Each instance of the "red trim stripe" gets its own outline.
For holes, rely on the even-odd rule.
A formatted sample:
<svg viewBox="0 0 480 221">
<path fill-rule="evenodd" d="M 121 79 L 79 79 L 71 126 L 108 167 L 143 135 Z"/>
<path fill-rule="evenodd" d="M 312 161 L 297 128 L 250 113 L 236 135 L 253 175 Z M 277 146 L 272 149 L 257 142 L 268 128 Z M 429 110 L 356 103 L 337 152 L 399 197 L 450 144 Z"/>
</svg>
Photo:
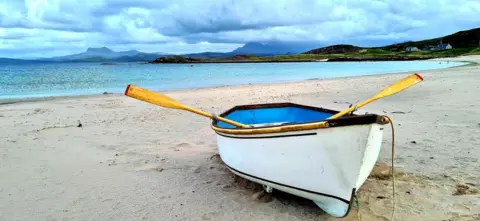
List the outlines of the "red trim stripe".
<svg viewBox="0 0 480 221">
<path fill-rule="evenodd" d="M 419 74 L 415 73 L 415 75 L 423 81 L 423 76 L 422 78 Z"/>
<path fill-rule="evenodd" d="M 128 92 L 131 85 L 129 84 L 126 89 L 124 94 L 127 96 L 128 96 Z"/>
</svg>

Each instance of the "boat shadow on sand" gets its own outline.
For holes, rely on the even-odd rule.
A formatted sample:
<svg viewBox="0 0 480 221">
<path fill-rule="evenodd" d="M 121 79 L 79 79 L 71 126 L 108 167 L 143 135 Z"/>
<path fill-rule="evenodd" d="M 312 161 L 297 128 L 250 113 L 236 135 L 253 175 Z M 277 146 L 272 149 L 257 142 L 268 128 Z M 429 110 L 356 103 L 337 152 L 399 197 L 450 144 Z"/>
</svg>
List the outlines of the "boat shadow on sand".
<svg viewBox="0 0 480 221">
<path fill-rule="evenodd" d="M 471 183 L 463 183 L 459 180 L 449 176 L 445 175 L 441 177 L 428 177 L 409 173 L 405 173 L 397 168 L 395 173 L 396 185 L 396 207 L 398 220 L 408 220 L 422 217 L 424 212 L 430 210 L 438 210 L 439 213 L 443 213 L 443 217 L 447 217 L 454 220 L 459 217 L 464 218 L 466 215 L 467 220 L 480 218 L 480 214 L 461 214 L 450 212 L 445 208 L 438 206 L 438 201 L 447 201 L 451 202 L 446 206 L 455 207 L 462 206 L 470 210 L 474 210 L 478 206 L 472 205 L 467 205 L 459 201 L 457 197 L 469 197 L 473 198 L 480 195 L 480 189 L 477 184 Z M 209 159 L 228 176 L 231 188 L 239 190 L 251 195 L 250 201 L 260 203 L 270 203 L 274 201 L 273 207 L 280 204 L 283 209 L 288 208 L 301 211 L 315 217 L 320 217 L 324 220 L 338 220 L 338 218 L 331 217 L 317 206 L 313 201 L 287 193 L 275 189 L 272 194 L 266 194 L 263 190 L 263 186 L 238 176 L 228 170 L 218 154 L 214 154 Z M 392 211 L 392 185 L 391 166 L 384 163 L 377 163 L 364 185 L 359 191 L 360 213 L 364 220 L 388 220 Z M 353 204 L 348 215 L 340 220 L 351 221 L 356 220 L 357 210 L 355 204 Z M 421 206 L 413 208 L 411 206 L 412 202 Z"/>
</svg>

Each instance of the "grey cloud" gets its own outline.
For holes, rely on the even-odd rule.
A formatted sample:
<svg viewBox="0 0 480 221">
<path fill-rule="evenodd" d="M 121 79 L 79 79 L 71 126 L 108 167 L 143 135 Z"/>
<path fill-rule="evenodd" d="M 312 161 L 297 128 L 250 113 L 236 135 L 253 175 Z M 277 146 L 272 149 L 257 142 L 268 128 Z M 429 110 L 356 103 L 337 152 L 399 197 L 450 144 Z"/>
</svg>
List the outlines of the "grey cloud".
<svg viewBox="0 0 480 221">
<path fill-rule="evenodd" d="M 175 50 L 175 45 L 209 42 L 213 43 L 202 47 L 208 47 L 213 51 L 217 48 L 227 48 L 231 45 L 241 44 L 250 41 L 273 42 L 277 41 L 334 43 L 338 42 L 371 45 L 385 44 L 407 40 L 418 40 L 448 34 L 463 29 L 479 27 L 480 2 L 476 0 L 445 0 L 439 1 L 427 0 L 423 1 L 409 0 L 381 1 L 366 0 L 334 1 L 301 0 L 297 1 L 281 0 L 258 0 L 253 3 L 249 1 L 219 0 L 204 1 L 192 0 L 179 1 L 175 0 L 98 0 L 92 1 L 72 0 L 52 1 L 32 7 L 24 2 L 15 0 L 3 0 L 0 6 L 0 35 L 5 40 L 16 39 L 15 44 L 9 41 L 0 46 L 0 51 L 13 47 L 26 50 L 43 50 L 37 42 L 64 42 L 66 48 L 84 47 L 90 45 L 140 45 L 160 48 L 166 44 L 171 50 Z M 16 32 L 18 28 L 35 31 L 22 33 Z"/>
</svg>

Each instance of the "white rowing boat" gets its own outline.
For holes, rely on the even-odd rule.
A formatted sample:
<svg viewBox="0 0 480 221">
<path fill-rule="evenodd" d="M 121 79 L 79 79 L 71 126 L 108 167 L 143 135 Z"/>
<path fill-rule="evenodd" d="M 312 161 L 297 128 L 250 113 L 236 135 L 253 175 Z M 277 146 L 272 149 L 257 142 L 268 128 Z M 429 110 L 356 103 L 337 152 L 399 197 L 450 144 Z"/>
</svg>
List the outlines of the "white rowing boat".
<svg viewBox="0 0 480 221">
<path fill-rule="evenodd" d="M 369 175 L 375 164 L 379 154 L 382 141 L 383 127 L 388 121 L 381 116 L 372 114 L 368 115 L 353 115 L 331 120 L 325 119 L 339 112 L 331 110 L 288 103 L 270 104 L 237 106 L 220 115 L 221 117 L 248 125 L 256 125 L 251 129 L 238 128 L 220 121 L 212 123 L 212 129 L 216 130 L 219 153 L 222 160 L 232 172 L 244 178 L 263 185 L 268 193 L 275 189 L 312 200 L 322 209 L 332 216 L 343 217 L 347 215 L 358 191 Z"/>
<path fill-rule="evenodd" d="M 270 192 L 275 189 L 313 200 L 317 205 L 331 215 L 338 217 L 343 217 L 347 215 L 356 196 L 358 191 L 369 175 L 377 160 L 382 142 L 383 126 L 390 122 L 388 117 L 373 114 L 359 115 L 350 114 L 356 109 L 376 100 L 392 95 L 423 81 L 422 77 L 415 73 L 387 87 L 372 97 L 358 104 L 341 111 L 337 111 L 289 103 L 284 103 L 238 106 L 218 116 L 187 106 L 165 95 L 131 85 L 126 88 L 125 95 L 164 107 L 188 111 L 213 119 L 212 128 L 218 134 L 217 139 L 220 156 L 224 162 L 232 172 L 251 181 L 263 184 L 266 191 Z"/>
</svg>

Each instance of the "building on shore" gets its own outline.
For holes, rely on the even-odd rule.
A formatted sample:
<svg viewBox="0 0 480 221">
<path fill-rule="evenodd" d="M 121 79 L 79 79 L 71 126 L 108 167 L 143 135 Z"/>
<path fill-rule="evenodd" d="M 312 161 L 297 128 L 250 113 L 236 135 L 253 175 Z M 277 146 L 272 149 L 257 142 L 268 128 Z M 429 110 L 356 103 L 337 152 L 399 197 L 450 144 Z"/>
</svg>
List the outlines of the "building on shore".
<svg viewBox="0 0 480 221">
<path fill-rule="evenodd" d="M 407 47 L 406 50 L 408 52 L 420 51 L 421 50 L 416 47 L 410 46 L 412 47 Z"/>
<path fill-rule="evenodd" d="M 447 50 L 452 49 L 452 46 L 451 45 L 447 43 L 448 44 L 438 44 L 435 48 L 435 50 Z"/>
</svg>

